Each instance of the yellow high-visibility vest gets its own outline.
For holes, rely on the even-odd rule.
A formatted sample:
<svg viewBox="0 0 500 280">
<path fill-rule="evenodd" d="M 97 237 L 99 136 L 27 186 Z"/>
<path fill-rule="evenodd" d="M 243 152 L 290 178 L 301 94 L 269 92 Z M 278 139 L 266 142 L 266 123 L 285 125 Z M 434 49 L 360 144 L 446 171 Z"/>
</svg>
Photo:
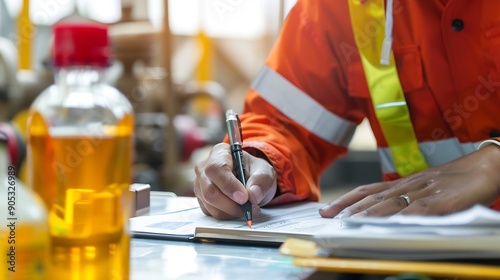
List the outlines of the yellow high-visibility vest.
<svg viewBox="0 0 500 280">
<path fill-rule="evenodd" d="M 386 20 L 384 5 L 384 0 L 349 0 L 349 6 L 351 22 L 356 43 L 361 59 L 376 116 L 393 157 L 396 170 L 400 176 L 407 176 L 427 168 L 427 163 L 419 148 L 400 81 L 393 56 L 391 52 L 392 38 L 385 38 Z M 392 13 L 392 1 L 388 2 L 388 12 Z M 392 15 L 390 15 L 390 24 L 392 29 Z"/>
</svg>

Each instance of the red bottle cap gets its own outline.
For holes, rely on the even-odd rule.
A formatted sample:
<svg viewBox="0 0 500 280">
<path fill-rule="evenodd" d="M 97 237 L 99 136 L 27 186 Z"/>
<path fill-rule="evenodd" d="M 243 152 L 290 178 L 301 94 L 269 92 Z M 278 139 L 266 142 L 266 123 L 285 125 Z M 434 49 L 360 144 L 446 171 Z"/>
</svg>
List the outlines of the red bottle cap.
<svg viewBox="0 0 500 280">
<path fill-rule="evenodd" d="M 53 62 L 55 67 L 72 66 L 78 65 L 101 66 L 105 67 L 109 65 L 110 51 L 107 28 L 107 26 L 87 23 L 61 23 L 54 26 Z"/>
</svg>

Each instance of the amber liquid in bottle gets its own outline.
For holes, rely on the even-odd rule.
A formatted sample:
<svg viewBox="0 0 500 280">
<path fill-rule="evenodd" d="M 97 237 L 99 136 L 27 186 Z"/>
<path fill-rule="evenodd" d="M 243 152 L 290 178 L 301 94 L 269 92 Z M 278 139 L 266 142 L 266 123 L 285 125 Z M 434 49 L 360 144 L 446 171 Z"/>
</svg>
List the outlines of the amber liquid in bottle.
<svg viewBox="0 0 500 280">
<path fill-rule="evenodd" d="M 49 127 L 41 114 L 32 110 L 30 119 L 29 146 L 30 183 L 34 190 L 41 195 L 48 208 L 50 243 L 48 271 L 48 279 L 129 279 L 129 249 L 130 239 L 127 227 L 130 207 L 129 186 L 131 182 L 131 166 L 133 146 L 133 114 L 126 114 L 116 126 L 104 125 L 98 128 L 88 129 L 75 129 L 64 127 Z"/>
</svg>

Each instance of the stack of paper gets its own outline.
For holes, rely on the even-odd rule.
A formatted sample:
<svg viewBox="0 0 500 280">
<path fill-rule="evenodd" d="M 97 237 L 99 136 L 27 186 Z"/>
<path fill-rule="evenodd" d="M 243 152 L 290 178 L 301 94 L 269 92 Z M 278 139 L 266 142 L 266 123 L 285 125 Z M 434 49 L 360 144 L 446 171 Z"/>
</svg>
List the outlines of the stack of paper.
<svg viewBox="0 0 500 280">
<path fill-rule="evenodd" d="M 373 217 L 351 218 L 342 219 L 343 227 L 340 231 L 338 227 L 331 228 L 327 227 L 315 234 L 314 238 L 320 248 L 318 255 L 388 259 L 424 260 L 443 259 L 481 259 L 500 258 L 500 212 L 481 206 L 475 206 L 465 211 L 445 216 L 406 216 L 398 215 L 390 217 Z"/>
</svg>

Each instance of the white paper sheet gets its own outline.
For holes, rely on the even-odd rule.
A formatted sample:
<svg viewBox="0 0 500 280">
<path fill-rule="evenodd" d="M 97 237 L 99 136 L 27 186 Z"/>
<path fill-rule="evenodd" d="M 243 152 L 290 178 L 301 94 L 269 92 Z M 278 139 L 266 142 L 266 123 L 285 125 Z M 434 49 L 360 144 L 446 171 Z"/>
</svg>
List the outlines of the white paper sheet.
<svg viewBox="0 0 500 280">
<path fill-rule="evenodd" d="M 463 211 L 452 214 L 440 216 L 421 216 L 395 215 L 388 218 L 382 217 L 356 217 L 345 219 L 344 223 L 349 226 L 362 225 L 382 225 L 386 227 L 390 227 L 409 226 L 413 225 L 418 226 L 461 226 L 466 225 L 469 227 L 483 226 L 492 227 L 500 227 L 500 212 L 480 205 L 475 206 Z"/>
<path fill-rule="evenodd" d="M 169 235 L 190 236 L 194 234 L 196 227 L 210 227 L 230 229 L 249 229 L 243 218 L 221 221 L 205 215 L 198 206 L 190 209 L 162 215 L 152 216 L 143 216 L 130 219 L 130 228 L 133 233 L 149 233 Z M 311 202 L 305 203 L 297 203 L 275 207 L 262 208 L 260 216 L 254 217 L 252 229 L 262 231 L 294 233 L 312 234 L 316 232 L 327 223 L 338 223 L 338 220 L 326 219 L 321 217 L 317 211 L 326 204 Z"/>
</svg>

